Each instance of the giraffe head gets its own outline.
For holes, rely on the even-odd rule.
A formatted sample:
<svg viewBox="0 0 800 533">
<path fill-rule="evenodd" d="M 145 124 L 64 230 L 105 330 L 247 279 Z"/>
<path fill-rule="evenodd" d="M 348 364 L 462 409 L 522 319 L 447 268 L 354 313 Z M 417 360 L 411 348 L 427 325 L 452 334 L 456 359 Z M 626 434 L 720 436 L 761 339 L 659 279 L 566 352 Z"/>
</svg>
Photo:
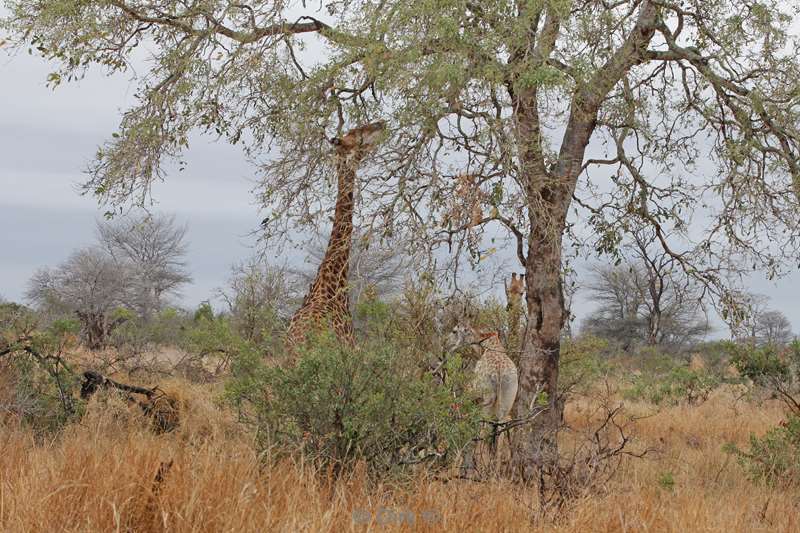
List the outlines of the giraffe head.
<svg viewBox="0 0 800 533">
<path fill-rule="evenodd" d="M 481 351 L 481 343 L 498 334 L 495 332 L 491 332 L 479 330 L 473 326 L 477 318 L 475 314 L 472 310 L 466 308 L 459 315 L 456 320 L 455 324 L 448 334 L 446 342 L 447 350 L 451 353 L 465 347 L 471 347 L 475 353 L 479 355 Z"/>
<path fill-rule="evenodd" d="M 518 277 L 517 273 L 512 273 L 511 280 L 508 289 L 509 297 L 520 298 L 524 292 L 524 284 L 525 274 L 520 274 Z"/>
<path fill-rule="evenodd" d="M 471 347 L 476 354 L 480 354 L 482 343 L 493 337 L 498 336 L 498 333 L 494 331 L 481 331 L 468 324 L 463 322 L 458 322 L 449 333 L 447 342 L 448 350 L 451 353 L 465 347 Z"/>
<path fill-rule="evenodd" d="M 386 128 L 386 123 L 383 121 L 378 121 L 351 130 L 341 137 L 329 140 L 336 148 L 337 154 L 359 159 L 372 149 L 378 141 Z"/>
</svg>

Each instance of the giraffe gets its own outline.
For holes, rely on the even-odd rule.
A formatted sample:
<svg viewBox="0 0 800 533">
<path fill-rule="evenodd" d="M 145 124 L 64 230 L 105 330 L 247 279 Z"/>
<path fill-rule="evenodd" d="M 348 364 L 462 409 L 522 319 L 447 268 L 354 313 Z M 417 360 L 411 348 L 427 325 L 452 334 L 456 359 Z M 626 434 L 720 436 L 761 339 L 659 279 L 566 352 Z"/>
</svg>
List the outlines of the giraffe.
<svg viewBox="0 0 800 533">
<path fill-rule="evenodd" d="M 464 346 L 469 346 L 479 353 L 479 358 L 475 365 L 472 389 L 479 394 L 484 413 L 492 422 L 505 422 L 510 419 L 509 415 L 515 401 L 518 387 L 518 374 L 516 365 L 507 354 L 497 332 L 482 332 L 469 325 L 458 323 L 450 333 L 449 342 L 452 352 Z M 474 442 L 466 449 L 462 469 L 462 475 L 466 476 L 475 469 L 474 455 L 475 445 Z M 492 434 L 491 448 L 493 448 L 496 434 Z"/>
<path fill-rule="evenodd" d="M 381 121 L 353 129 L 340 138 L 331 139 L 331 143 L 335 146 L 335 155 L 338 187 L 332 228 L 325 254 L 301 307 L 295 313 L 290 322 L 286 337 L 286 344 L 290 351 L 305 341 L 307 334 L 329 327 L 340 341 L 353 345 L 353 328 L 348 299 L 348 276 L 353 227 L 354 193 L 357 167 L 374 147 L 385 128 L 385 123 Z"/>
<path fill-rule="evenodd" d="M 524 293 L 524 284 L 525 274 L 520 274 L 518 278 L 517 273 L 512 273 L 510 282 L 505 287 L 507 302 L 506 310 L 507 314 L 507 324 L 508 330 L 506 342 L 511 357 L 514 362 L 518 364 L 518 358 L 521 351 L 521 341 L 520 328 L 523 315 L 522 297 Z"/>
</svg>

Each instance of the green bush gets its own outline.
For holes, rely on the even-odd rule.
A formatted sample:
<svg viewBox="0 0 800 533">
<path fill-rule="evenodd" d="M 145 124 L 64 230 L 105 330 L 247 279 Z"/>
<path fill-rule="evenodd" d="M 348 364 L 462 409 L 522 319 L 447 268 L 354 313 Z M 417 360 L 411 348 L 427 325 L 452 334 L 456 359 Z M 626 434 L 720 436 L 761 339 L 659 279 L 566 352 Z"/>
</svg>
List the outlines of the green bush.
<svg viewBox="0 0 800 533">
<path fill-rule="evenodd" d="M 793 415 L 800 416 L 800 380 L 798 375 L 800 371 L 800 342 L 795 341 L 785 348 L 769 345 L 757 347 L 750 345 L 731 345 L 732 361 L 741 375 L 752 380 L 753 384 L 769 391 L 783 402 Z"/>
<path fill-rule="evenodd" d="M 721 383 L 720 378 L 707 370 L 692 370 L 684 363 L 666 356 L 651 358 L 648 363 L 638 375 L 634 375 L 630 380 L 630 386 L 623 391 L 623 395 L 626 399 L 635 400 L 643 400 L 656 405 L 677 405 L 683 403 L 692 405 L 704 402 L 712 391 Z"/>
<path fill-rule="evenodd" d="M 180 342 L 181 334 L 189 320 L 185 313 L 178 309 L 169 307 L 148 318 L 139 317 L 131 310 L 120 308 L 114 311 L 112 318 L 120 323 L 112 332 L 110 336 L 110 344 L 118 350 L 136 353 L 141 353 L 156 346 L 176 345 Z"/>
<path fill-rule="evenodd" d="M 732 363 L 732 352 L 731 347 L 735 344 L 731 341 L 727 340 L 719 340 L 705 342 L 697 345 L 692 348 L 692 352 L 699 356 L 708 371 L 717 376 L 722 380 L 729 381 L 738 381 L 729 375 L 729 368 Z"/>
<path fill-rule="evenodd" d="M 770 344 L 759 347 L 747 344 L 732 344 L 728 347 L 732 355 L 731 360 L 741 375 L 748 378 L 759 384 L 769 384 L 776 380 L 783 382 L 790 382 L 795 380 L 798 367 L 800 363 L 800 342 L 795 341 L 787 348 L 783 348 Z"/>
<path fill-rule="evenodd" d="M 792 415 L 778 426 L 770 430 L 761 438 L 751 434 L 749 449 L 744 451 L 731 444 L 726 447 L 727 451 L 735 455 L 739 463 L 745 470 L 753 481 L 766 483 L 771 485 L 792 486 L 800 486 L 800 416 Z"/>
<path fill-rule="evenodd" d="M 214 312 L 209 302 L 205 301 L 200 304 L 194 314 L 194 321 L 205 320 L 214 320 Z"/>
<path fill-rule="evenodd" d="M 588 392 L 588 389 L 602 377 L 610 374 L 614 369 L 607 356 L 610 346 L 609 341 L 592 335 L 583 335 L 577 338 L 565 340 L 562 344 L 559 362 L 559 386 L 563 393 L 578 392 Z"/>
<path fill-rule="evenodd" d="M 401 472 L 411 464 L 422 462 L 444 465 L 478 432 L 480 412 L 472 398 L 461 395 L 467 376 L 460 370 L 461 362 L 455 357 L 450 363 L 448 387 L 435 383 L 431 376 L 421 371 L 412 358 L 387 343 L 366 341 L 357 350 L 342 346 L 325 334 L 303 350 L 296 365 L 288 368 L 268 367 L 256 351 L 244 352 L 233 365 L 234 377 L 227 387 L 227 396 L 258 429 L 262 445 L 280 454 L 296 452 L 341 472 L 364 460 L 371 474 L 381 475 Z"/>
<path fill-rule="evenodd" d="M 11 377 L 10 384 L 12 391 L 6 391 L 5 397 L 7 404 L 2 406 L 3 410 L 14 415 L 40 435 L 54 432 L 80 416 L 83 407 L 81 402 L 75 399 L 80 379 L 64 361 L 63 354 L 77 345 L 80 325 L 75 319 L 54 320 L 45 330 L 31 329 L 28 322 L 7 322 L 3 324 L 1 350 L 9 352 L 4 356 L 7 367 L 3 369 Z"/>
</svg>

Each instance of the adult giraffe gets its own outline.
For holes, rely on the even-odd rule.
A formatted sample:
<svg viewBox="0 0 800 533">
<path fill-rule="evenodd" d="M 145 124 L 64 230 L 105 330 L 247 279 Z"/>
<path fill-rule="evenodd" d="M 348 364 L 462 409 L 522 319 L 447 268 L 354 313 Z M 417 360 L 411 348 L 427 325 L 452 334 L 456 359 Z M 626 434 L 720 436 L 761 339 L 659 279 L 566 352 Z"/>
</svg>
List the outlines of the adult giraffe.
<svg viewBox="0 0 800 533">
<path fill-rule="evenodd" d="M 335 146 L 335 152 L 338 187 L 333 224 L 325 254 L 302 305 L 295 313 L 290 322 L 286 337 L 287 347 L 291 350 L 304 343 L 309 333 L 319 332 L 328 326 L 341 342 L 353 345 L 353 326 L 349 306 L 348 276 L 353 227 L 354 195 L 357 169 L 364 158 L 375 146 L 385 128 L 385 122 L 379 121 L 353 129 L 340 138 L 330 140 Z"/>
</svg>

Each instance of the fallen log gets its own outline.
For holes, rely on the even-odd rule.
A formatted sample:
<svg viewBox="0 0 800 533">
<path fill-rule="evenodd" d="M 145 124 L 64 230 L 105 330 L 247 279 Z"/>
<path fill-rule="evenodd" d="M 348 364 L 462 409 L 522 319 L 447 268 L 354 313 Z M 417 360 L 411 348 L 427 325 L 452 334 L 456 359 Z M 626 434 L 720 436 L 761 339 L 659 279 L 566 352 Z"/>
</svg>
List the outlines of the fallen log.
<svg viewBox="0 0 800 533">
<path fill-rule="evenodd" d="M 81 398 L 88 399 L 100 388 L 111 388 L 134 394 L 139 394 L 146 397 L 147 401 L 140 401 L 128 396 L 128 400 L 135 403 L 142 409 L 143 413 L 151 419 L 154 432 L 159 433 L 170 432 L 177 428 L 180 422 L 180 411 L 178 401 L 157 387 L 147 388 L 118 382 L 93 371 L 83 372 L 84 380 L 81 386 Z"/>
<path fill-rule="evenodd" d="M 114 388 L 128 392 L 145 395 L 149 398 L 156 394 L 157 389 L 152 389 L 119 383 L 96 372 L 92 371 L 83 372 L 84 380 L 81 387 L 81 398 L 87 399 L 96 392 L 99 387 Z"/>
</svg>

